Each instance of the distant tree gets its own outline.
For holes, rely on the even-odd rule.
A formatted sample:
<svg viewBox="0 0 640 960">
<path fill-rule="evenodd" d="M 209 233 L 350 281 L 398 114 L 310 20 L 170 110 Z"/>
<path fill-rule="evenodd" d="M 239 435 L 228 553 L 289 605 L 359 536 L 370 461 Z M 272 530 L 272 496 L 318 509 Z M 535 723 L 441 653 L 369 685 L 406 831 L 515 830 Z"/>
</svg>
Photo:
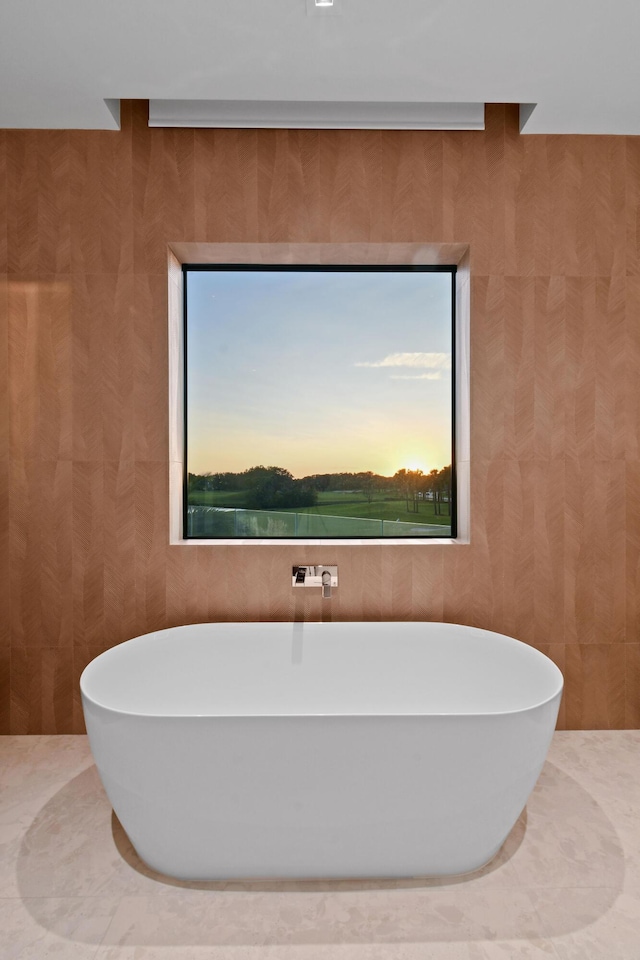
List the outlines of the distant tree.
<svg viewBox="0 0 640 960">
<path fill-rule="evenodd" d="M 426 478 L 426 490 L 433 502 L 434 506 L 434 513 L 437 517 L 445 513 L 451 514 L 452 487 L 451 480 L 451 464 L 439 470 L 433 469 Z"/>
<path fill-rule="evenodd" d="M 260 466 L 244 472 L 244 476 L 248 479 L 246 506 L 253 509 L 281 509 L 312 506 L 317 503 L 317 492 L 311 484 L 303 480 L 295 480 L 290 472 L 283 468 L 275 467 L 264 467 Z"/>
<path fill-rule="evenodd" d="M 371 471 L 359 475 L 360 488 L 368 503 L 372 502 L 377 492 L 377 476 Z"/>
<path fill-rule="evenodd" d="M 423 486 L 424 480 L 424 476 L 422 470 L 411 470 L 403 468 L 394 474 L 394 479 L 399 495 L 405 499 L 406 508 L 408 512 L 418 512 L 419 508 L 419 502 L 418 493 Z"/>
<path fill-rule="evenodd" d="M 189 491 L 202 491 L 214 489 L 210 473 L 206 473 L 202 475 L 188 473 L 188 487 Z"/>
<path fill-rule="evenodd" d="M 211 475 L 212 489 L 222 491 L 235 491 L 241 488 L 240 485 L 240 475 L 232 472 L 220 472 Z"/>
<path fill-rule="evenodd" d="M 329 485 L 332 475 L 328 474 L 321 475 L 315 474 L 317 475 L 312 475 L 302 478 L 304 482 L 315 489 L 316 491 L 323 492 L 329 489 Z"/>
<path fill-rule="evenodd" d="M 452 473 L 451 464 L 441 469 L 439 476 L 439 486 L 441 498 L 443 503 L 446 503 L 446 512 L 451 516 L 452 508 Z"/>
</svg>

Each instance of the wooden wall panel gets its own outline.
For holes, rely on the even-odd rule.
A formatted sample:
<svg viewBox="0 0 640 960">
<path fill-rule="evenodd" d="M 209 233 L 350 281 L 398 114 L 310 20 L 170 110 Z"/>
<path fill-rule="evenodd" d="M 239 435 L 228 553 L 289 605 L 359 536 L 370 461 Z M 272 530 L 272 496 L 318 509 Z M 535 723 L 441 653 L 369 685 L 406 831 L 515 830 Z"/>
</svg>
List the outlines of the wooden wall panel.
<svg viewBox="0 0 640 960">
<path fill-rule="evenodd" d="M 134 518 L 135 576 L 131 588 L 135 591 L 136 605 L 136 620 L 147 625 L 146 629 L 154 630 L 161 629 L 167 623 L 166 598 L 166 582 L 168 519 L 168 473 L 165 462 L 138 462 L 134 465 Z"/>
<path fill-rule="evenodd" d="M 621 462 L 567 461 L 565 467 L 565 491 L 564 558 L 565 642 L 581 644 L 624 641 L 625 637 L 624 587 L 626 546 L 624 533 L 620 519 L 620 507 L 625 487 L 625 468 Z"/>
<path fill-rule="evenodd" d="M 10 659 L 11 639 L 9 574 L 10 570 L 9 529 L 9 401 L 8 378 L 8 285 L 6 275 L 0 274 L 0 733 L 10 730 Z M 0 133 L 0 219 L 6 198 L 4 137 Z M 0 257 L 6 253 L 6 244 L 1 237 L 6 241 L 6 227 L 0 226 Z"/>
<path fill-rule="evenodd" d="M 625 593 L 626 615 L 625 633 L 627 641 L 633 643 L 640 643 L 640 461 L 635 460 L 625 463 L 625 484 L 624 499 L 625 521 Z M 640 691 L 637 699 L 640 703 Z"/>
<path fill-rule="evenodd" d="M 136 367 L 135 295 L 136 283 L 131 273 L 88 274 L 74 276 L 72 287 L 72 360 L 73 460 L 98 460 L 129 461 L 135 458 L 137 420 L 135 414 L 136 392 L 139 374 Z"/>
<path fill-rule="evenodd" d="M 504 568 L 504 593 L 501 630 L 535 645 L 564 643 L 564 627 L 564 594 L 565 542 L 563 499 L 565 484 L 565 462 L 561 460 L 551 461 L 535 461 L 506 462 L 503 469 L 503 540 L 502 561 Z"/>
<path fill-rule="evenodd" d="M 625 727 L 626 701 L 625 676 L 626 644 L 588 644 L 568 643 L 565 647 L 565 679 L 569 694 L 565 699 L 565 721 L 567 729 L 621 729 Z"/>
<path fill-rule="evenodd" d="M 9 463 L 6 458 L 0 460 L 0 625 L 0 731 L 5 732 L 10 729 L 10 663 L 11 641 L 10 605 L 11 596 L 9 579 L 10 571 L 9 540 Z"/>
<path fill-rule="evenodd" d="M 9 527 L 12 645 L 22 647 L 70 648 L 73 644 L 73 602 L 72 535 L 73 493 L 71 461 L 12 460 L 10 464 L 9 489 Z"/>
<path fill-rule="evenodd" d="M 626 250 L 626 275 L 636 276 L 640 275 L 640 137 L 627 137 L 625 141 L 626 154 L 625 177 L 626 194 L 625 199 Z"/>
<path fill-rule="evenodd" d="M 640 643 L 626 643 L 625 648 L 625 709 L 624 726 L 628 729 L 640 729 L 640 698 L 637 693 L 640 686 Z"/>
<path fill-rule="evenodd" d="M 36 131 L 14 132 L 7 131 L 5 135 L 7 146 L 6 181 L 7 199 L 7 259 L 9 272 L 27 276 L 66 274 L 70 268 L 70 213 L 71 193 L 69 135 L 64 131 L 49 131 L 45 139 Z"/>
<path fill-rule="evenodd" d="M 627 264 L 627 244 L 625 209 L 626 197 L 626 144 L 630 138 L 611 136 L 597 138 L 593 144 L 593 174 L 595 182 L 595 271 L 597 276 L 614 276 L 624 278 Z"/>
<path fill-rule="evenodd" d="M 168 236 L 193 236 L 195 206 L 194 183 L 194 132 L 186 130 L 153 130 L 147 127 L 147 110 L 145 102 L 133 105 L 132 118 L 140 134 L 132 141 L 134 272 L 141 275 L 158 274 L 166 277 L 166 244 Z"/>
<path fill-rule="evenodd" d="M 8 270 L 8 239 L 7 235 L 8 221 L 8 172 L 7 149 L 7 138 L 5 130 L 0 130 L 0 277 L 4 277 Z"/>
<path fill-rule="evenodd" d="M 625 286 L 625 352 L 623 429 L 625 440 L 625 458 L 629 461 L 640 461 L 640 390 L 638 386 L 640 378 L 640 274 L 632 274 L 626 277 Z"/>
<path fill-rule="evenodd" d="M 471 288 L 470 307 L 472 318 L 470 345 L 474 374 L 471 380 L 471 404 L 474 420 L 473 451 L 475 457 L 485 459 L 504 459 L 506 446 L 505 433 L 508 414 L 507 399 L 508 379 L 510 372 L 505 353 L 505 285 L 503 276 L 477 276 Z"/>
<path fill-rule="evenodd" d="M 0 730 L 7 733 L 11 728 L 11 649 L 7 639 L 7 633 L 6 628 L 3 632 L 2 643 L 0 647 Z"/>
<path fill-rule="evenodd" d="M 72 464 L 71 514 L 72 564 L 73 639 L 75 644 L 82 644 L 94 648 L 99 647 L 105 634 L 105 541 L 103 520 L 104 514 L 104 469 L 102 461 L 77 461 Z"/>
<path fill-rule="evenodd" d="M 11 700 L 10 705 L 11 729 L 21 734 L 53 734 L 73 730 L 73 701 L 74 697 L 73 654 L 72 648 L 57 649 L 45 646 L 25 647 L 15 644 L 11 652 Z"/>
<path fill-rule="evenodd" d="M 596 410 L 594 438 L 594 455 L 597 460 L 623 460 L 627 447 L 626 427 L 628 386 L 626 382 L 627 344 L 626 303 L 626 285 L 624 277 L 597 277 L 596 284 L 594 312 L 595 316 L 595 348 L 596 354 L 595 379 L 595 398 Z"/>
<path fill-rule="evenodd" d="M 168 461 L 168 407 L 167 396 L 168 342 L 167 325 L 158 321 L 167 317 L 167 267 L 166 260 L 161 283 L 147 275 L 136 277 L 133 298 L 133 310 L 129 317 L 132 351 L 130 366 L 133 382 L 133 409 L 134 455 L 137 461 Z M 125 415 L 123 425 L 128 422 Z"/>
<path fill-rule="evenodd" d="M 41 138 L 39 134 L 33 131 L 6 131 L 5 136 L 7 152 L 6 166 L 7 206 L 6 228 L 7 236 L 7 272 L 34 276 L 38 274 L 39 263 L 38 258 L 38 142 Z"/>
<path fill-rule="evenodd" d="M 134 269 L 133 251 L 133 197 L 132 142 L 130 137 L 122 137 L 119 132 L 95 132 L 89 138 L 83 132 L 71 132 L 69 136 L 72 187 L 71 200 L 71 273 L 78 276 L 106 273 L 113 274 L 130 274 Z M 122 103 L 121 121 L 125 125 L 131 121 L 131 104 Z"/>
<path fill-rule="evenodd" d="M 553 644 L 535 643 L 536 648 L 550 658 L 559 668 L 565 677 L 566 682 L 566 644 Z M 557 724 L 557 728 L 562 730 L 567 729 L 566 713 L 568 697 L 563 695 L 560 705 Z M 574 697 L 571 697 L 571 705 L 574 701 Z"/>
<path fill-rule="evenodd" d="M 51 131 L 46 140 L 37 137 L 37 228 L 38 250 L 37 264 L 39 276 L 65 274 L 70 273 L 70 218 L 71 192 L 69 136 L 66 131 Z"/>
<path fill-rule="evenodd" d="M 21 733 L 82 731 L 78 683 L 81 670 L 96 654 L 131 636 L 174 624 L 212 620 L 445 619 L 510 633 L 544 651 L 565 671 L 567 685 L 559 723 L 570 728 L 640 726 L 640 148 L 637 138 L 519 136 L 517 107 L 487 106 L 485 132 L 149 130 L 146 102 L 122 103 L 122 132 L 0 131 L 0 398 L 0 685 L 11 686 L 0 710 L 0 730 Z M 168 546 L 167 243 L 356 241 L 471 244 L 471 439 L 472 544 L 452 547 Z M 320 560 L 340 565 L 340 587 L 330 603 L 290 587 L 290 566 Z"/>
<path fill-rule="evenodd" d="M 566 453 L 563 410 L 565 406 L 566 380 L 564 375 L 565 363 L 564 311 L 565 297 L 565 283 L 562 277 L 537 276 L 535 280 L 534 299 L 531 306 L 535 327 L 534 344 L 534 423 L 533 450 L 536 459 L 556 461 L 562 460 Z"/>
<path fill-rule="evenodd" d="M 256 241 L 265 239 L 258 236 L 258 200 L 257 147 L 259 135 L 257 131 L 243 131 L 244 137 L 227 137 L 223 131 L 199 131 L 195 131 L 195 164 L 194 179 L 197 201 L 194 214 L 195 226 L 194 241 L 206 238 L 209 242 L 240 241 Z M 268 152 L 264 147 L 262 153 Z"/>
<path fill-rule="evenodd" d="M 6 276 L 0 275 L 0 462 L 8 462 L 9 458 L 9 375 L 8 352 L 8 282 Z"/>
<path fill-rule="evenodd" d="M 135 574 L 136 564 L 136 487 L 135 462 L 106 460 L 103 464 L 103 510 L 99 520 L 103 526 L 104 559 L 104 636 L 101 642 L 109 646 L 135 635 L 140 625 L 144 629 L 144 624 L 139 621 L 136 610 Z"/>
<path fill-rule="evenodd" d="M 22 280 L 11 277 L 8 284 L 8 343 L 10 418 L 10 454 L 14 460 L 69 460 L 72 454 L 72 361 L 71 284 L 68 278 L 54 280 L 46 276 L 41 279 Z"/>
</svg>

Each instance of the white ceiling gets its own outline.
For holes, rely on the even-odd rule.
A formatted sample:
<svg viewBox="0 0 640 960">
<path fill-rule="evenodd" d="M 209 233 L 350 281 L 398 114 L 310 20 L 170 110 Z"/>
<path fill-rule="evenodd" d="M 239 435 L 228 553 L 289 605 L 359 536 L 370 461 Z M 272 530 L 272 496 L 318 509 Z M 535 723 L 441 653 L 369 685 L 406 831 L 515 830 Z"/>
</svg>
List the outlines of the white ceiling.
<svg viewBox="0 0 640 960">
<path fill-rule="evenodd" d="M 640 0 L 355 0 L 336 0 L 330 14 L 317 13 L 309 0 L 0 0 L 0 127 L 118 129 L 118 99 L 257 101 L 358 101 L 410 103 L 506 102 L 536 105 L 524 125 L 524 133 L 640 134 Z"/>
</svg>

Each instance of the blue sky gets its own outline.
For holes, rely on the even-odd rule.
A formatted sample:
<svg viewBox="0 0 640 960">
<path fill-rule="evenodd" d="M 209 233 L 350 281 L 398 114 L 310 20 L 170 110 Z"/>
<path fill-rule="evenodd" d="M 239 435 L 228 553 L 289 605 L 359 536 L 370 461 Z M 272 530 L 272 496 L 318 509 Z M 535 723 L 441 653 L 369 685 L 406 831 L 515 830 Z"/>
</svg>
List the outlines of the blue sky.
<svg viewBox="0 0 640 960">
<path fill-rule="evenodd" d="M 451 274 L 436 272 L 364 273 L 360 272 L 199 271 L 188 274 L 188 470 L 195 473 L 242 470 L 259 463 L 284 467 L 298 477 L 313 473 L 369 470 L 389 476 L 402 466 L 427 470 L 450 463 L 451 406 Z"/>
</svg>

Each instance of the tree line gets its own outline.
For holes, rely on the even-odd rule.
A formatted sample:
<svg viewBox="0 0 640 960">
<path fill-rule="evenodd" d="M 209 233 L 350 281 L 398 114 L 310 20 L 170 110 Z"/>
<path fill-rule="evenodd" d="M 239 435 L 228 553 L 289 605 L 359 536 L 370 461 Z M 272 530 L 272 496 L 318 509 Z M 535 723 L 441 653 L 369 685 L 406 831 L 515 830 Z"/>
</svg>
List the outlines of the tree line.
<svg viewBox="0 0 640 960">
<path fill-rule="evenodd" d="M 305 478 L 298 480 L 286 469 L 280 467 L 259 465 L 238 473 L 227 472 L 221 473 L 189 474 L 189 491 L 220 491 L 244 493 L 244 506 L 250 509 L 271 509 L 314 506 L 317 502 L 317 491 Z"/>
<path fill-rule="evenodd" d="M 313 506 L 317 504 L 319 492 L 360 492 L 368 502 L 381 499 L 404 499 L 408 512 L 419 512 L 421 502 L 432 501 L 436 515 L 451 514 L 452 486 L 451 466 L 446 466 L 440 470 L 435 469 L 426 474 L 420 470 L 400 469 L 391 477 L 376 474 L 371 471 L 316 474 L 297 479 L 287 470 L 281 467 L 257 465 L 240 472 L 207 472 L 201 475 L 188 473 L 188 488 L 190 493 L 198 491 L 244 492 L 244 505 L 250 509 L 270 509 Z"/>
</svg>

